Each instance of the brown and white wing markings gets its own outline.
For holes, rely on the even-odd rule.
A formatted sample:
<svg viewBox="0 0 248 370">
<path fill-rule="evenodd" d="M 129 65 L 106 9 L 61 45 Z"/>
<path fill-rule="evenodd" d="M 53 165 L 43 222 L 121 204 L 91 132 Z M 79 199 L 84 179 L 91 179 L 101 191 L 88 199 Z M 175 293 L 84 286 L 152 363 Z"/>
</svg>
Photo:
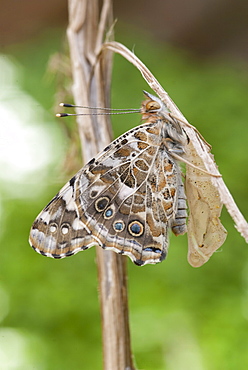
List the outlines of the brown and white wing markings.
<svg viewBox="0 0 248 370">
<path fill-rule="evenodd" d="M 30 236 L 30 244 L 37 252 L 43 255 L 55 258 L 62 258 L 74 254 L 95 244 L 95 242 L 89 231 L 81 221 L 78 216 L 78 210 L 74 198 L 76 181 L 74 176 L 50 202 L 41 213 L 37 217 L 31 229 Z"/>
<path fill-rule="evenodd" d="M 161 102 L 148 100 L 144 102 L 142 106 L 143 118 L 146 122 L 122 135 L 105 148 L 97 157 L 93 159 L 72 178 L 51 201 L 39 215 L 32 226 L 30 234 L 30 243 L 37 252 L 43 255 L 55 258 L 61 258 L 72 255 L 81 250 L 87 249 L 96 244 L 104 248 L 129 256 L 137 265 L 154 264 L 160 262 L 166 257 L 168 248 L 168 231 L 170 227 L 175 235 L 183 234 L 186 230 L 186 201 L 179 167 L 177 161 L 173 157 L 173 152 L 184 154 L 185 138 L 181 129 L 170 117 Z"/>
</svg>

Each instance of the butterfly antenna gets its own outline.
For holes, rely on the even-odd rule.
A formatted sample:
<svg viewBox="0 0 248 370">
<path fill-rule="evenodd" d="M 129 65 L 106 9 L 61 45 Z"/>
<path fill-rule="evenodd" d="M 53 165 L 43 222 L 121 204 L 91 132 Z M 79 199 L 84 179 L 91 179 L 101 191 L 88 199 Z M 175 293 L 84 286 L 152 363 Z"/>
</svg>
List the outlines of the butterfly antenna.
<svg viewBox="0 0 248 370">
<path fill-rule="evenodd" d="M 76 108 L 80 108 L 89 109 L 94 110 L 92 109 L 100 110 L 117 111 L 136 111 L 140 109 L 135 108 L 119 109 L 103 107 L 95 107 L 85 106 L 69 104 L 63 103 L 58 104 L 63 107 Z"/>
<path fill-rule="evenodd" d="M 66 113 L 60 113 L 56 114 L 56 117 L 77 116 L 92 115 L 105 115 L 122 114 L 135 113 L 139 113 L 142 111 L 141 110 L 136 108 L 124 109 L 105 108 L 103 107 L 92 107 L 76 105 L 70 104 L 60 103 L 60 106 L 70 108 L 79 108 L 93 110 L 99 110 L 104 112 L 79 113 L 72 114 Z"/>
</svg>

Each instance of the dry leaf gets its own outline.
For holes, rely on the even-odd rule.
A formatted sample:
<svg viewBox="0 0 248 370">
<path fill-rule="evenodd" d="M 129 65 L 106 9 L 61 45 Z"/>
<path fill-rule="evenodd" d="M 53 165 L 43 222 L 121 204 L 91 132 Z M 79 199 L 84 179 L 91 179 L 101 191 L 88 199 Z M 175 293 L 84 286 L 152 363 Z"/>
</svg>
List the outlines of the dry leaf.
<svg viewBox="0 0 248 370">
<path fill-rule="evenodd" d="M 209 260 L 211 256 L 225 241 L 227 233 L 219 218 L 220 217 L 223 204 L 221 201 L 219 193 L 211 180 L 212 176 L 206 174 L 187 165 L 186 170 L 186 178 L 185 183 L 187 199 L 189 208 L 188 229 L 188 262 L 194 267 L 199 267 Z M 189 161 L 200 168 L 204 168 L 204 162 L 196 154 L 193 146 L 189 143 L 186 154 Z"/>
</svg>

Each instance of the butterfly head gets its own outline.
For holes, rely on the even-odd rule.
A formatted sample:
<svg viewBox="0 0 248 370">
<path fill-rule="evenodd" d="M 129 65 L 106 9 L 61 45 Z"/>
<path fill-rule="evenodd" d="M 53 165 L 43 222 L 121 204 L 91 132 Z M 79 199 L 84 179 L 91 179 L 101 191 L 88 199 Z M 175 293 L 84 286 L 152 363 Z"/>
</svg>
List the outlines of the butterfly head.
<svg viewBox="0 0 248 370">
<path fill-rule="evenodd" d="M 146 114 L 158 114 L 169 113 L 169 111 L 163 102 L 157 97 L 143 90 L 144 95 L 148 98 L 142 103 L 141 112 L 141 113 Z"/>
</svg>

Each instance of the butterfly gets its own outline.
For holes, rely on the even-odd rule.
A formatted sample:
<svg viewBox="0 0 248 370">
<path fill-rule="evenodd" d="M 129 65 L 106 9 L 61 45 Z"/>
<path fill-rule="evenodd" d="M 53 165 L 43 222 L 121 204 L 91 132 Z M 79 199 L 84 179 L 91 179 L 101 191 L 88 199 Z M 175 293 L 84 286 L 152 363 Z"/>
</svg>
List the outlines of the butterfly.
<svg viewBox="0 0 248 370">
<path fill-rule="evenodd" d="M 165 259 L 168 249 L 170 228 L 175 235 L 184 234 L 187 230 L 186 222 L 187 210 L 185 191 L 178 159 L 183 158 L 187 144 L 189 140 L 178 120 L 172 116 L 162 101 L 149 93 L 144 91 L 146 99 L 142 104 L 140 111 L 142 115 L 143 123 L 120 136 L 89 162 L 66 184 L 37 217 L 32 226 L 29 241 L 34 250 L 42 255 L 58 259 L 73 255 L 78 252 L 97 245 L 103 248 L 128 256 L 137 265 L 155 264 Z"/>
</svg>

